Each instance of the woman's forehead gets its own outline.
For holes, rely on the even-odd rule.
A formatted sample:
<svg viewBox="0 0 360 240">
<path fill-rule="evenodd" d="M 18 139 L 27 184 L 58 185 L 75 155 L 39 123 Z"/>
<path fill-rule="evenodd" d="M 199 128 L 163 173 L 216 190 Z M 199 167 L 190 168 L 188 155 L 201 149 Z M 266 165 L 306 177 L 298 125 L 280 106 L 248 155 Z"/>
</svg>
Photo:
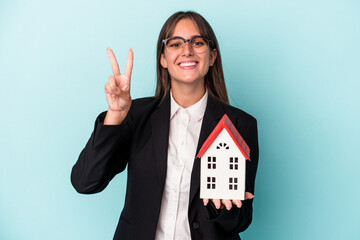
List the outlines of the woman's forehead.
<svg viewBox="0 0 360 240">
<path fill-rule="evenodd" d="M 180 36 L 186 39 L 188 39 L 194 36 L 196 36 L 201 35 L 198 28 L 197 27 L 193 20 L 186 18 L 188 19 L 182 19 L 177 22 L 171 35 L 172 36 Z"/>
</svg>

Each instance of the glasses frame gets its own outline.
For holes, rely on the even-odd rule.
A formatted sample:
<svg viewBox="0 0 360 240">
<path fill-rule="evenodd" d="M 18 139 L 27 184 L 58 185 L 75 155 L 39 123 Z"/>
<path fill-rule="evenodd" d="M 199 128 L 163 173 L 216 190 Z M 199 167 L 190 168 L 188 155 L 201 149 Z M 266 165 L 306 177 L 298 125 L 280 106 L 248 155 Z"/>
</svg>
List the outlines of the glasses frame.
<svg viewBox="0 0 360 240">
<path fill-rule="evenodd" d="M 167 44 L 168 41 L 174 39 L 179 39 L 183 40 L 184 44 L 181 50 L 182 51 L 187 41 L 188 43 L 189 41 L 192 50 L 196 53 L 200 54 L 204 52 L 195 52 L 197 51 L 193 48 L 192 43 L 193 39 L 197 38 L 199 37 L 203 39 L 207 42 L 209 50 L 211 48 L 212 40 L 208 39 L 205 37 L 198 35 L 195 36 L 191 37 L 190 39 L 186 39 L 182 37 L 178 36 L 173 36 L 162 40 L 162 41 L 164 44 L 166 49 L 170 52 L 174 53 L 179 52 L 177 51 L 175 51 L 175 52 L 168 49 Z M 205 49 L 204 53 L 206 51 Z M 179 51 L 180 52 L 180 49 Z"/>
</svg>

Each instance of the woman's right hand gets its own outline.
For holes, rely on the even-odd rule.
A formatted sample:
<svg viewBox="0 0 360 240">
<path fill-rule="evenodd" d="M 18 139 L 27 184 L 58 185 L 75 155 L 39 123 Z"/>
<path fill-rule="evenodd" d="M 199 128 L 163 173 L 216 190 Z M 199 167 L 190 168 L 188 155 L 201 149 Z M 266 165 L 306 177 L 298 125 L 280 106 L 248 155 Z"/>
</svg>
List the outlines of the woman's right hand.
<svg viewBox="0 0 360 240">
<path fill-rule="evenodd" d="M 106 97 L 108 104 L 108 111 L 104 121 L 104 125 L 117 125 L 122 123 L 126 116 L 129 110 L 131 105 L 130 86 L 131 75 L 133 64 L 133 53 L 132 49 L 129 50 L 128 55 L 127 61 L 124 74 L 120 74 L 119 66 L 115 56 L 113 52 L 110 48 L 107 48 L 107 52 L 110 60 L 112 71 L 114 75 L 110 76 L 108 80 L 109 80 L 105 85 L 105 91 Z"/>
</svg>

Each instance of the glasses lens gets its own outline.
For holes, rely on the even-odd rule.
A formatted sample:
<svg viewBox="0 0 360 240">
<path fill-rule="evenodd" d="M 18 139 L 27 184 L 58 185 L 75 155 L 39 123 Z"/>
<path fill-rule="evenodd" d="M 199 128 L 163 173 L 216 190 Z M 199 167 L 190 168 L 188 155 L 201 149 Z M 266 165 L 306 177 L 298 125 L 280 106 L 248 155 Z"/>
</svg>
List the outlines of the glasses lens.
<svg viewBox="0 0 360 240">
<path fill-rule="evenodd" d="M 180 38 L 175 38 L 177 37 L 173 38 L 172 38 L 167 41 L 166 45 L 167 49 L 171 52 L 174 52 L 181 51 L 183 47 L 184 43 L 184 41 Z"/>
<path fill-rule="evenodd" d="M 208 48 L 208 41 L 202 37 L 196 37 L 192 39 L 191 44 L 194 51 L 194 52 L 198 53 L 202 53 L 206 51 Z"/>
</svg>

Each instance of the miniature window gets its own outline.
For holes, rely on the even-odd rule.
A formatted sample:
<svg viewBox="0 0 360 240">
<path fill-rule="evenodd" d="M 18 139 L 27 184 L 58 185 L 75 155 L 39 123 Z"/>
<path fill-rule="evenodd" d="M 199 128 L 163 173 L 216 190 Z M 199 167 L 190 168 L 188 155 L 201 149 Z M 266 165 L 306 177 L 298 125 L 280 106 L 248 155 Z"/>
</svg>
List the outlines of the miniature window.
<svg viewBox="0 0 360 240">
<path fill-rule="evenodd" d="M 210 157 L 209 155 L 208 160 L 208 169 L 216 169 L 216 157 Z"/>
<path fill-rule="evenodd" d="M 207 189 L 215 189 L 216 185 L 216 178 L 214 177 L 207 177 Z"/>
<path fill-rule="evenodd" d="M 229 149 L 229 146 L 225 143 L 219 143 L 219 144 L 216 148 L 218 149 L 222 148 Z"/>
<path fill-rule="evenodd" d="M 230 157 L 229 165 L 229 169 L 232 170 L 238 170 L 238 163 L 239 165 L 238 161 L 238 157 Z"/>
<path fill-rule="evenodd" d="M 229 190 L 237 190 L 238 188 L 238 178 L 229 178 Z"/>
</svg>

